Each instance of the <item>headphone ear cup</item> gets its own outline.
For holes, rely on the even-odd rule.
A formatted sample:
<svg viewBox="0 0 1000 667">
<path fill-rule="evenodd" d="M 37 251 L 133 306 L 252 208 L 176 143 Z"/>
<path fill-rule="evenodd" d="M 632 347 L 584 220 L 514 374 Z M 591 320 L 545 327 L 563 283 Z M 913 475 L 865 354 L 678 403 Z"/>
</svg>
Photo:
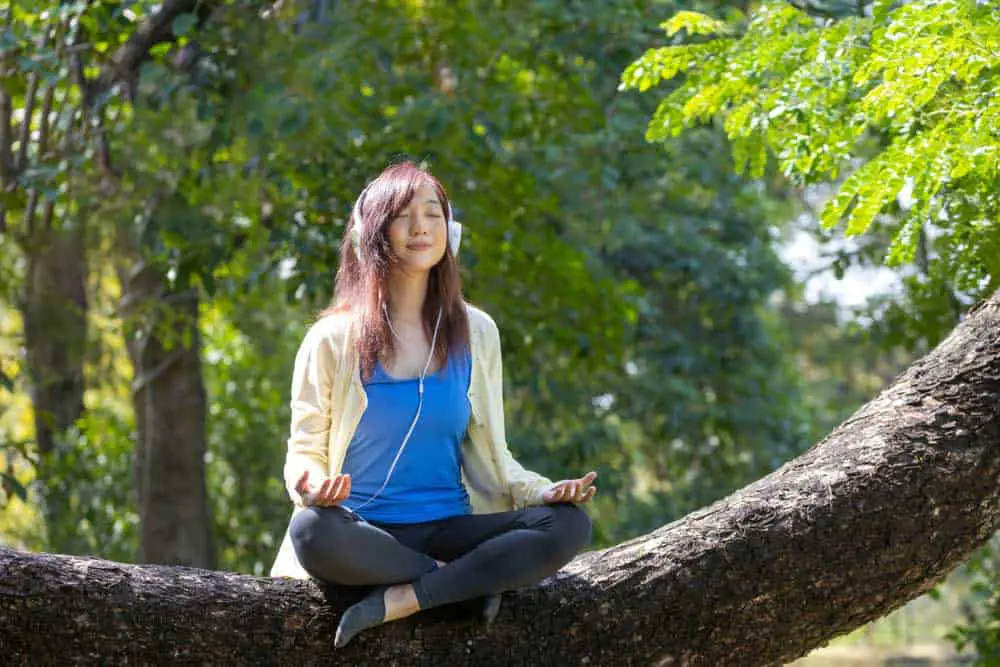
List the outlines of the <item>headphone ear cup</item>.
<svg viewBox="0 0 1000 667">
<path fill-rule="evenodd" d="M 448 243 L 453 255 L 457 257 L 461 243 L 463 228 L 462 224 L 460 222 L 453 220 L 449 220 L 448 229 Z"/>
<path fill-rule="evenodd" d="M 350 233 L 351 245 L 358 261 L 361 262 L 360 234 L 360 230 L 356 224 L 353 224 Z"/>
</svg>

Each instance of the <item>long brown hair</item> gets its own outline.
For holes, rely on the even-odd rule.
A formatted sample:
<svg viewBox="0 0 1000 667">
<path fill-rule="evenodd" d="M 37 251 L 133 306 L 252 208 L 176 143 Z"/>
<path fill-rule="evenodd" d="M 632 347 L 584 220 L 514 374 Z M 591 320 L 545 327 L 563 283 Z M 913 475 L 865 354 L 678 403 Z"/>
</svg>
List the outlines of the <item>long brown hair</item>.
<svg viewBox="0 0 1000 667">
<path fill-rule="evenodd" d="M 384 351 L 390 360 L 395 354 L 395 343 L 382 308 L 387 305 L 389 271 L 396 259 L 392 254 L 387 231 L 388 224 L 405 207 L 409 205 L 417 189 L 426 182 L 433 187 L 445 211 L 451 210 L 445 189 L 438 180 L 425 170 L 408 161 L 388 166 L 364 189 L 356 202 L 341 243 L 340 262 L 334 284 L 334 295 L 330 305 L 321 315 L 350 311 L 354 325 L 358 327 L 357 346 L 363 378 L 370 378 L 379 355 Z M 441 321 L 434 352 L 435 362 L 442 367 L 450 354 L 469 342 L 469 327 L 457 261 L 450 248 L 446 247 L 445 255 L 430 271 L 427 294 L 422 311 L 423 326 L 427 337 L 431 339 L 439 308 L 441 312 Z M 361 261 L 355 254 L 351 239 L 352 229 L 360 220 L 360 239 Z"/>
</svg>

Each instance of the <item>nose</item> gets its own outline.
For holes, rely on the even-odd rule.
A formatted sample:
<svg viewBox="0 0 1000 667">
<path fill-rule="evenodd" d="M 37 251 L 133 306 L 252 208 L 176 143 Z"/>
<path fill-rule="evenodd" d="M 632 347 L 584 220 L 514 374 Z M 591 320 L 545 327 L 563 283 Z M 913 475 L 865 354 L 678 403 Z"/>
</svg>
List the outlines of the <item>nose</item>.
<svg viewBox="0 0 1000 667">
<path fill-rule="evenodd" d="M 410 234 L 416 236 L 429 236 L 433 229 L 433 225 L 436 222 L 431 216 L 421 213 L 411 216 L 411 225 Z"/>
</svg>

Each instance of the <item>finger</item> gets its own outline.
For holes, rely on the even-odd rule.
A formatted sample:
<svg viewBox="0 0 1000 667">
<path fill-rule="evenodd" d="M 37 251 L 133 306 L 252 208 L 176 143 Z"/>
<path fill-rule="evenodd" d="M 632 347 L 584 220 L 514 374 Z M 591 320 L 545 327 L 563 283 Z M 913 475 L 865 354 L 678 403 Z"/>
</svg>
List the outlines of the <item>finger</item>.
<svg viewBox="0 0 1000 667">
<path fill-rule="evenodd" d="M 322 483 L 317 491 L 317 504 L 326 505 L 329 491 L 332 484 L 332 480 L 327 477 Z"/>
<path fill-rule="evenodd" d="M 597 491 L 597 487 L 591 486 L 588 490 L 584 496 L 583 500 L 580 502 L 588 502 L 595 496 Z"/>
<path fill-rule="evenodd" d="M 590 471 L 580 480 L 586 485 L 590 485 L 597 477 L 597 471 Z"/>
<path fill-rule="evenodd" d="M 332 502 L 338 502 L 342 500 L 346 497 L 345 490 L 348 484 L 347 479 L 342 476 L 339 476 L 335 486 L 335 492 L 332 497 Z"/>
<path fill-rule="evenodd" d="M 332 478 L 329 486 L 326 490 L 324 494 L 324 504 L 328 505 L 332 503 L 338 490 L 339 482 L 338 478 Z"/>
<path fill-rule="evenodd" d="M 305 470 L 300 477 L 295 485 L 295 490 L 301 494 L 308 489 L 307 483 L 308 479 L 308 470 Z"/>
<path fill-rule="evenodd" d="M 321 493 L 325 482 L 321 480 L 318 484 L 314 485 L 310 485 L 308 492 L 313 499 L 313 503 L 318 503 L 321 498 Z"/>
<path fill-rule="evenodd" d="M 342 475 L 338 475 L 335 479 L 334 483 L 331 489 L 330 497 L 329 499 L 331 503 L 335 503 L 339 501 L 346 482 Z"/>
<path fill-rule="evenodd" d="M 343 496 L 342 500 L 346 500 L 350 496 L 351 490 L 351 478 L 348 474 L 345 478 L 345 486 L 343 492 Z"/>
</svg>

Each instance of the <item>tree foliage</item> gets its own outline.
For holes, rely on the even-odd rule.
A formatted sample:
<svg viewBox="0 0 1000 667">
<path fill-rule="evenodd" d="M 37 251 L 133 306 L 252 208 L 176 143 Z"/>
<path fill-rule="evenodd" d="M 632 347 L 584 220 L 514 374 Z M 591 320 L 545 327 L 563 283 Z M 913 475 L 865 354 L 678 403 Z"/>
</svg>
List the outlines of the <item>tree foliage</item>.
<svg viewBox="0 0 1000 667">
<path fill-rule="evenodd" d="M 651 49 L 623 71 L 622 87 L 646 90 L 664 80 L 678 79 L 660 103 L 646 130 L 649 141 L 664 141 L 697 124 L 718 118 L 731 140 L 735 167 L 759 178 L 770 156 L 790 183 L 803 185 L 841 178 L 836 194 L 825 203 L 820 220 L 827 229 L 844 222 L 847 235 L 862 234 L 879 220 L 893 230 L 886 258 L 891 265 L 920 260 L 922 232 L 929 234 L 935 247 L 921 282 L 910 287 L 916 298 L 922 284 L 947 282 L 967 306 L 1000 285 L 1000 107 L 994 99 L 1000 83 L 1000 18 L 994 3 L 969 0 L 918 1 L 900 4 L 881 0 L 862 15 L 836 21 L 817 19 L 783 2 L 767 2 L 749 17 L 736 12 L 720 19 L 690 12 L 678 14 L 662 25 L 672 43 Z"/>
</svg>

